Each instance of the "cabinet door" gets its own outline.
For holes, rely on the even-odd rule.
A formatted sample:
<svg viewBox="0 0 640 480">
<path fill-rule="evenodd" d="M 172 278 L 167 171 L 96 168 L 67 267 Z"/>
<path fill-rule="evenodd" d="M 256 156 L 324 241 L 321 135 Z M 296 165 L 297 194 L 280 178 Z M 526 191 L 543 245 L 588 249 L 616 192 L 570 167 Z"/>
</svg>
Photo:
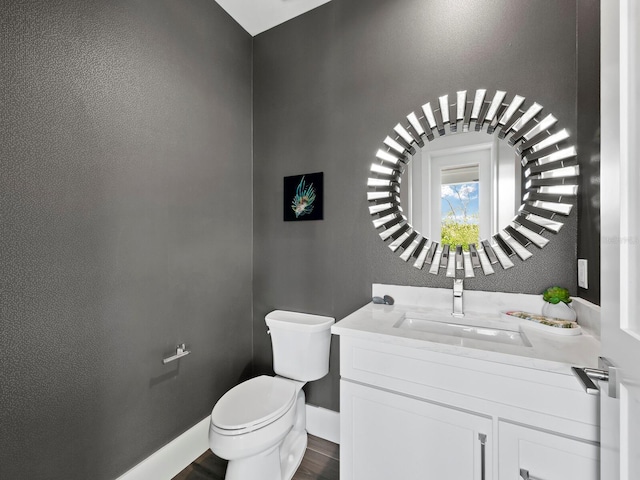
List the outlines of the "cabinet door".
<svg viewBox="0 0 640 480">
<path fill-rule="evenodd" d="M 491 462 L 492 454 L 491 428 L 493 422 L 488 418 L 463 411 L 342 380 L 341 385 L 341 451 L 340 480 L 483 480 L 492 478 Z"/>
<path fill-rule="evenodd" d="M 521 480 L 526 477 L 527 471 L 530 480 L 565 480 L 569 479 L 594 480 L 599 479 L 599 446 L 594 444 L 564 437 L 558 435 L 504 422 L 499 422 L 499 480 Z M 519 474 L 523 468 L 523 475 Z"/>
</svg>

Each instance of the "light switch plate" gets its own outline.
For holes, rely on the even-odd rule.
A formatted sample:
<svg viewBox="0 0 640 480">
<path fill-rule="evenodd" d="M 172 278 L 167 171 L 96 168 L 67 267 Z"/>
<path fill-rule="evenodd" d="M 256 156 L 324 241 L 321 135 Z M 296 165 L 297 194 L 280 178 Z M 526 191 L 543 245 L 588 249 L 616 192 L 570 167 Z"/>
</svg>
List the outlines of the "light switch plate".
<svg viewBox="0 0 640 480">
<path fill-rule="evenodd" d="M 588 263 L 587 259 L 578 259 L 578 286 L 585 289 L 588 289 Z"/>
</svg>

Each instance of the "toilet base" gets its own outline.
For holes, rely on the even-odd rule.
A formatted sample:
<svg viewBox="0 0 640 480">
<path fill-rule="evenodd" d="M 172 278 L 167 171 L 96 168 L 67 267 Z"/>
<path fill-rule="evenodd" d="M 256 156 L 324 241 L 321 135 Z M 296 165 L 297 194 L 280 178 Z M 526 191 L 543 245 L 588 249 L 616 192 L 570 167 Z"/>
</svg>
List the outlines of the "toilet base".
<svg viewBox="0 0 640 480">
<path fill-rule="evenodd" d="M 225 477 L 225 480 L 257 480 L 274 479 L 291 480 L 300 465 L 307 447 L 307 433 L 299 431 L 292 430 L 285 439 L 280 448 L 276 447 L 267 452 L 254 456 L 239 460 L 229 461 Z"/>
<path fill-rule="evenodd" d="M 288 434 L 283 443 L 280 450 L 280 454 L 281 476 L 282 480 L 291 480 L 300 465 L 307 447 L 307 431 L 297 431 L 294 429 Z"/>
<path fill-rule="evenodd" d="M 232 460 L 228 463 L 225 476 L 225 480 L 261 480 L 265 478 L 281 479 L 280 454 L 277 446 L 266 452 L 239 460 Z"/>
</svg>

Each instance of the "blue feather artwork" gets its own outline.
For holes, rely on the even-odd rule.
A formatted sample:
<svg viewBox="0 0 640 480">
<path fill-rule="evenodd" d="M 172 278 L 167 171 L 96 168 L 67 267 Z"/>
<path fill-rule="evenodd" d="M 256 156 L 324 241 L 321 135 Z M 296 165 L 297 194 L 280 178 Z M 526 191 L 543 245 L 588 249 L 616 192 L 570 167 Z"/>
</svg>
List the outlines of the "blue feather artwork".
<svg viewBox="0 0 640 480">
<path fill-rule="evenodd" d="M 296 218 L 306 214 L 310 214 L 313 210 L 314 206 L 313 204 L 316 198 L 316 193 L 312 183 L 307 186 L 305 183 L 305 176 L 303 176 L 297 187 L 295 196 L 292 201 L 291 207 L 295 214 Z"/>
<path fill-rule="evenodd" d="M 284 177 L 284 221 L 309 220 L 317 220 L 323 218 L 322 192 L 323 186 L 323 172 Z"/>
</svg>

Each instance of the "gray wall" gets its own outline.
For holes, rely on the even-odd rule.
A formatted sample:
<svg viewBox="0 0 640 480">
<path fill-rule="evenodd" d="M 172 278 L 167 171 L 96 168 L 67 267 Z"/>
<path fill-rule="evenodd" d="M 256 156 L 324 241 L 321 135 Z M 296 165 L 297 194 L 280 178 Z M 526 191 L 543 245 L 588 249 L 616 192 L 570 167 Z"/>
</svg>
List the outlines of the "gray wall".
<svg viewBox="0 0 640 480">
<path fill-rule="evenodd" d="M 165 1 L 151 0 L 52 0 L 33 2 L 3 0 L 0 4 L 0 255 L 2 266 L 0 297 L 0 479 L 113 479 L 209 414 L 214 402 L 246 373 L 251 360 L 251 253 L 252 232 L 251 169 L 251 38 L 212 0 Z M 178 342 L 186 342 L 193 354 L 178 363 L 161 365 Z"/>
<path fill-rule="evenodd" d="M 540 0 L 467 0 L 459 3 L 446 0 L 370 0 L 365 3 L 355 0 L 340 0 L 329 3 L 305 15 L 254 38 L 254 358 L 256 371 L 269 371 L 271 350 L 264 326 L 264 315 L 274 307 L 335 316 L 338 320 L 370 300 L 370 289 L 373 282 L 450 288 L 451 280 L 413 269 L 397 258 L 376 236 L 368 214 L 365 195 L 368 170 L 383 139 L 406 114 L 445 93 L 474 88 L 502 89 L 540 103 L 572 132 L 576 132 L 576 6 L 574 1 Z M 576 294 L 576 249 L 577 219 L 574 215 L 542 253 L 510 270 L 466 281 L 466 288 L 538 294 L 552 284 L 564 285 Z M 324 170 L 324 221 L 292 223 L 282 222 L 282 176 Z M 309 403 L 339 410 L 338 340 L 334 340 L 330 375 L 307 387 Z"/>
<path fill-rule="evenodd" d="M 578 146 L 581 158 L 581 186 L 579 202 L 579 213 L 578 258 L 588 259 L 588 289 L 578 288 L 579 296 L 600 305 L 600 93 L 600 0 L 577 0 L 577 86 L 577 132 Z"/>
</svg>

